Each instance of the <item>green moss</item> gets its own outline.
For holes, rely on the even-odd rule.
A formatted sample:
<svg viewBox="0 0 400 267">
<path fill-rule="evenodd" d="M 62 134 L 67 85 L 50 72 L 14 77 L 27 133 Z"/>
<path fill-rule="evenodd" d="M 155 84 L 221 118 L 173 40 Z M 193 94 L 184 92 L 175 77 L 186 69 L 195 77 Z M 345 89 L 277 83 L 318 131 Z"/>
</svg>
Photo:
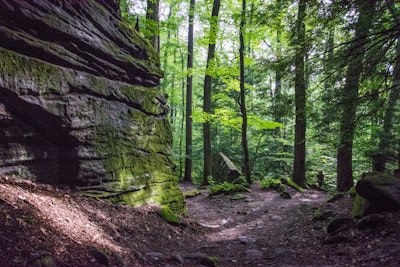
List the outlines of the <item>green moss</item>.
<svg viewBox="0 0 400 267">
<path fill-rule="evenodd" d="M 31 90 L 41 95 L 50 92 L 55 91 L 60 92 L 67 89 L 67 84 L 64 82 L 72 79 L 72 72 L 65 71 L 61 68 L 55 66 L 42 61 L 20 55 L 14 52 L 0 48 L 0 71 L 4 76 L 4 80 L 10 79 L 9 83 L 15 83 L 21 81 L 31 81 L 23 86 L 15 85 L 16 93 L 26 94 L 25 90 Z"/>
<path fill-rule="evenodd" d="M 328 203 L 334 202 L 339 199 L 344 197 L 344 193 L 340 192 L 337 193 L 329 197 L 327 200 Z"/>
<path fill-rule="evenodd" d="M 281 180 L 279 179 L 265 179 L 263 180 L 262 180 L 260 185 L 261 189 L 268 190 L 275 190 L 280 193 L 285 191 L 285 188 Z"/>
<path fill-rule="evenodd" d="M 158 212 L 158 213 L 163 219 L 169 223 L 174 224 L 180 224 L 180 220 L 179 219 L 173 211 L 167 206 L 163 206 Z"/>
<path fill-rule="evenodd" d="M 365 198 L 362 197 L 358 194 L 357 193 L 353 201 L 352 216 L 354 218 L 359 218 L 364 216 L 364 213 L 367 208 L 368 202 Z"/>
<path fill-rule="evenodd" d="M 364 174 L 362 180 L 370 181 L 374 184 L 378 186 L 385 186 L 392 185 L 398 182 L 400 180 L 397 177 L 386 173 L 375 172 L 371 172 L 371 173 Z"/>
<path fill-rule="evenodd" d="M 211 196 L 224 193 L 227 194 L 232 194 L 237 192 L 248 191 L 248 190 L 244 185 L 240 184 L 235 184 L 227 182 L 223 182 L 223 183 L 214 184 L 209 186 L 208 191 L 210 196 Z"/>
<path fill-rule="evenodd" d="M 286 177 L 284 177 L 280 178 L 280 179 L 282 183 L 287 185 L 291 187 L 300 192 L 303 192 L 304 191 L 303 188 L 296 183 L 292 180 Z"/>
<path fill-rule="evenodd" d="M 197 189 L 193 189 L 185 192 L 184 193 L 185 198 L 189 198 L 194 197 L 201 194 L 201 192 Z"/>
<path fill-rule="evenodd" d="M 56 265 L 54 261 L 51 256 L 47 255 L 45 255 L 37 259 L 33 262 L 33 267 L 55 267 Z"/>
<path fill-rule="evenodd" d="M 206 264 L 206 266 L 217 267 L 219 267 L 220 266 L 219 259 L 218 257 L 210 256 L 208 257 L 208 261 L 203 264 Z"/>
<path fill-rule="evenodd" d="M 169 156 L 172 143 L 172 136 L 170 127 L 166 118 L 158 115 L 163 113 L 165 108 L 157 99 L 159 92 L 154 88 L 147 88 L 119 83 L 88 74 L 81 73 L 78 79 L 75 71 L 52 65 L 40 60 L 20 55 L 11 51 L 0 48 L 0 74 L 4 82 L 11 84 L 15 83 L 16 94 L 26 94 L 27 89 L 42 95 L 49 93 L 67 94 L 71 87 L 80 88 L 101 96 L 115 98 L 136 103 L 144 108 L 144 112 L 130 108 L 122 116 L 126 116 L 125 125 L 113 125 L 113 118 L 100 109 L 96 115 L 103 124 L 97 126 L 92 140 L 87 140 L 94 144 L 95 153 L 102 162 L 106 176 L 104 183 L 112 189 L 119 191 L 129 190 L 131 186 L 145 186 L 145 189 L 111 198 L 113 202 L 134 205 L 146 203 L 157 203 L 161 205 L 168 205 L 175 213 L 185 212 L 184 198 L 177 185 L 172 170 L 173 164 Z M 111 193 L 90 191 L 86 195 L 94 196 L 109 197 Z M 49 112 L 59 114 L 60 108 L 55 106 L 53 110 L 49 105 Z M 26 86 L 17 86 L 19 81 L 26 81 Z M 84 111 L 80 116 L 84 119 Z"/>
</svg>

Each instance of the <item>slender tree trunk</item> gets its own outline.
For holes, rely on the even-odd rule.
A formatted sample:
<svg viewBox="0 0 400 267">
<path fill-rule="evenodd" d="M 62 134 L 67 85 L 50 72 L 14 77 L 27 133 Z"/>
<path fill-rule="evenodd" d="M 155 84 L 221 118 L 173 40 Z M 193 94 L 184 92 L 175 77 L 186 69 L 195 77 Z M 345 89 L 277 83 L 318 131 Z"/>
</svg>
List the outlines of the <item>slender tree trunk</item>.
<svg viewBox="0 0 400 267">
<path fill-rule="evenodd" d="M 328 107 L 331 101 L 332 95 L 332 79 L 328 76 L 332 75 L 332 68 L 333 60 L 334 52 L 333 54 L 334 46 L 334 30 L 332 29 L 329 33 L 325 51 L 324 56 L 323 64 L 324 76 L 325 74 L 324 88 L 323 97 L 322 95 L 324 105 Z M 322 112 L 322 122 L 323 124 L 321 128 L 322 133 L 322 137 L 330 131 L 330 125 L 332 120 L 331 115 L 328 108 L 324 108 Z"/>
<path fill-rule="evenodd" d="M 159 28 L 159 0 L 147 0 L 146 24 L 146 27 L 149 35 L 148 38 L 154 49 L 158 52 L 160 52 Z"/>
<path fill-rule="evenodd" d="M 277 41 L 276 55 L 277 57 L 275 71 L 275 91 L 273 95 L 274 107 L 274 121 L 282 123 L 282 118 L 283 116 L 282 111 L 283 107 L 282 98 L 282 66 L 281 59 L 282 61 L 281 55 L 280 32 L 278 29 L 276 33 Z M 281 137 L 281 131 L 280 127 L 277 127 L 274 131 L 276 136 Z"/>
<path fill-rule="evenodd" d="M 212 13 L 210 21 L 210 34 L 209 41 L 207 62 L 206 71 L 204 82 L 204 93 L 203 112 L 206 114 L 212 114 L 212 76 L 209 74 L 212 62 L 214 58 L 215 54 L 216 41 L 218 30 L 218 18 L 220 7 L 220 0 L 214 0 Z M 207 186 L 208 182 L 208 177 L 212 175 L 212 146 L 211 127 L 211 123 L 207 120 L 203 125 L 203 134 L 204 156 L 204 162 L 203 179 L 202 184 Z"/>
<path fill-rule="evenodd" d="M 183 143 L 185 119 L 185 85 L 185 78 L 182 74 L 180 79 L 181 97 L 181 103 L 180 107 L 181 117 L 179 128 L 179 181 L 183 180 L 184 176 L 183 168 L 185 155 L 184 154 Z M 181 65 L 181 73 L 185 73 L 185 61 L 184 56 L 182 50 L 178 45 L 176 49 L 177 49 L 179 53 L 179 57 L 180 57 L 179 61 Z M 180 43 L 179 36 L 179 27 L 177 27 L 176 30 L 175 35 L 175 39 L 176 37 L 178 43 Z M 177 62 L 177 58 L 174 53 L 174 64 L 178 63 Z"/>
<path fill-rule="evenodd" d="M 393 119 L 397 102 L 399 98 L 400 90 L 400 62 L 397 60 L 394 70 L 393 77 L 393 82 L 388 101 L 386 110 L 382 129 L 379 134 L 379 142 L 378 149 L 377 153 L 373 157 L 373 170 L 376 171 L 384 172 L 386 168 L 386 164 L 388 156 L 388 149 L 390 145 L 390 141 L 392 138 L 393 123 Z M 397 42 L 396 53 L 398 59 L 400 57 L 400 39 L 398 39 Z"/>
<path fill-rule="evenodd" d="M 294 154 L 293 181 L 301 186 L 305 186 L 306 179 L 305 178 L 306 136 L 306 88 L 304 60 L 306 51 L 305 50 L 305 28 L 304 21 L 306 13 L 306 0 L 299 0 L 298 9 L 298 15 L 296 24 L 297 36 L 295 44 L 297 45 L 295 59 L 295 104 L 296 108 L 295 117 L 295 131 Z"/>
<path fill-rule="evenodd" d="M 170 101 L 170 110 L 169 114 L 170 118 L 170 124 L 173 125 L 173 129 L 175 129 L 175 123 L 176 117 L 175 106 L 173 101 L 175 93 L 174 86 L 175 88 L 175 73 L 171 72 L 172 77 L 171 78 L 171 97 L 172 101 Z M 169 49 L 164 49 L 163 61 L 162 68 L 165 70 L 169 69 L 168 68 L 168 57 Z M 165 84 L 166 79 L 167 80 L 165 76 L 169 73 L 165 73 L 163 82 L 161 82 L 160 87 L 162 91 L 166 92 L 166 88 L 169 86 Z M 170 41 L 171 37 L 171 30 L 168 26 L 167 33 L 167 37 L 165 42 L 167 43 L 167 48 Z M 167 21 L 171 20 L 172 13 L 172 9 L 173 7 L 171 6 L 168 14 Z M 174 66 L 176 63 L 176 48 L 174 48 L 173 52 L 173 56 Z"/>
<path fill-rule="evenodd" d="M 184 133 L 185 113 L 185 85 L 184 76 L 182 76 L 181 81 L 181 92 L 182 100 L 181 98 L 182 103 L 181 106 L 182 110 L 181 111 L 182 117 L 180 126 L 179 151 L 179 177 L 181 181 L 184 176 L 183 173 L 183 164 L 184 166 L 183 159 L 184 158 L 183 151 L 183 139 Z M 181 50 L 180 49 L 181 63 L 181 72 L 184 73 L 185 69 L 184 62 L 184 58 Z M 178 32 L 177 34 L 177 39 L 178 37 Z"/>
<path fill-rule="evenodd" d="M 252 182 L 251 177 L 250 164 L 250 160 L 248 148 L 247 135 L 247 114 L 245 92 L 245 79 L 244 55 L 245 51 L 244 34 L 246 23 L 246 0 L 242 0 L 242 10 L 240 28 L 240 33 L 239 37 L 240 41 L 240 48 L 239 52 L 240 56 L 240 106 L 242 117 L 242 142 L 244 158 L 243 167 L 245 176 L 248 183 L 251 184 Z"/>
<path fill-rule="evenodd" d="M 188 43 L 187 77 L 186 104 L 186 148 L 185 169 L 185 173 L 184 180 L 192 182 L 192 96 L 193 92 L 192 87 L 192 80 L 193 58 L 193 53 L 194 49 L 193 46 L 194 32 L 193 34 L 194 26 L 194 20 L 195 0 L 190 0 L 189 15 Z"/>
<path fill-rule="evenodd" d="M 342 103 L 340 123 L 339 143 L 337 153 L 337 190 L 343 192 L 347 191 L 354 185 L 352 163 L 352 154 L 354 134 L 356 126 L 356 114 L 358 94 L 359 85 L 359 81 L 363 66 L 365 44 L 367 41 L 367 35 L 372 23 L 374 10 L 374 1 L 358 1 L 359 9 L 359 18 L 356 24 L 355 38 L 349 48 L 348 55 L 352 57 L 352 60 L 348 63 L 348 67 L 346 75 L 346 82 L 342 90 Z"/>
</svg>

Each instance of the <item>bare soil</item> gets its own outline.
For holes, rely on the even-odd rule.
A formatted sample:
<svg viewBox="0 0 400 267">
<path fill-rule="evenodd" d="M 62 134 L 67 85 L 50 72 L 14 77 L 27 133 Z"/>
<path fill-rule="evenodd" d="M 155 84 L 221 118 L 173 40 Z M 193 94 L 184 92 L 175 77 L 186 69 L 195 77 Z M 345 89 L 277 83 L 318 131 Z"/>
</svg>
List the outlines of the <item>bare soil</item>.
<svg viewBox="0 0 400 267">
<path fill-rule="evenodd" d="M 307 190 L 301 193 L 289 188 L 292 199 L 282 199 L 277 192 L 261 190 L 257 184 L 252 185 L 249 192 L 244 192 L 236 196 L 221 195 L 209 197 L 206 189 L 202 189 L 200 195 L 187 199 L 188 213 L 179 225 L 168 224 L 158 214 L 159 207 L 149 205 L 136 208 L 117 205 L 83 196 L 73 189 L 36 184 L 25 180 L 19 180 L 0 176 L 0 266 L 211 266 L 215 264 L 208 257 L 216 257 L 220 266 L 400 266 L 400 213 L 389 213 L 384 215 L 384 221 L 374 228 L 360 229 L 351 225 L 341 230 L 338 238 L 329 243 L 326 228 L 330 220 L 335 217 L 350 217 L 352 198 L 346 196 L 333 203 L 325 202 L 328 196 L 325 192 L 314 190 Z M 195 187 L 189 184 L 181 184 L 181 190 L 187 191 Z M 315 214 L 327 214 L 316 220 Z"/>
</svg>

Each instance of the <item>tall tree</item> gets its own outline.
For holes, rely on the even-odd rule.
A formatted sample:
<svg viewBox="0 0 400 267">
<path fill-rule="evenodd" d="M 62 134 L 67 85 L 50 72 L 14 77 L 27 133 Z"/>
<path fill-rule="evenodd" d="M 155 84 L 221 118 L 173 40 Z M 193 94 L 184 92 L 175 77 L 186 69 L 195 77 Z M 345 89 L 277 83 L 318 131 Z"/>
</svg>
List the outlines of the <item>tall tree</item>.
<svg viewBox="0 0 400 267">
<path fill-rule="evenodd" d="M 195 4 L 195 0 L 190 0 L 189 13 L 188 41 L 188 48 L 187 71 L 187 79 L 186 102 L 186 146 L 185 169 L 184 180 L 192 182 L 192 122 L 193 84 L 192 73 L 193 65 L 193 61 L 194 43 L 193 45 L 194 37 L 194 20 Z"/>
<path fill-rule="evenodd" d="M 396 105 L 398 101 L 400 94 L 400 37 L 397 41 L 396 54 L 396 58 L 395 67 L 393 73 L 393 80 L 385 113 L 384 117 L 383 126 L 379 134 L 379 139 L 378 150 L 373 157 L 373 170 L 382 172 L 386 170 L 386 165 L 390 144 L 390 142 L 393 138 L 392 134 L 393 126 L 393 119 L 395 111 Z"/>
<path fill-rule="evenodd" d="M 213 61 L 215 54 L 216 41 L 218 30 L 218 18 L 220 7 L 220 0 L 214 0 L 212 12 L 210 22 L 210 31 L 206 71 L 204 82 L 204 87 L 203 112 L 206 114 L 212 114 L 212 82 L 211 67 L 214 66 Z M 204 163 L 203 180 L 202 184 L 204 185 L 208 184 L 208 177 L 212 175 L 212 150 L 211 129 L 211 125 L 208 119 L 203 123 L 203 134 L 204 156 Z"/>
<path fill-rule="evenodd" d="M 242 130 L 241 134 L 242 138 L 243 156 L 244 156 L 243 167 L 245 176 L 248 183 L 251 184 L 252 182 L 251 178 L 250 161 L 247 136 L 247 116 L 245 88 L 245 66 L 244 62 L 245 46 L 244 38 L 246 23 L 246 0 L 242 0 L 242 8 L 239 37 L 240 45 L 239 51 L 240 61 L 240 100 L 239 102 L 241 111 L 242 119 Z"/>
<path fill-rule="evenodd" d="M 341 91 L 341 103 L 340 126 L 339 141 L 337 153 L 337 190 L 342 192 L 347 191 L 354 185 L 353 176 L 353 167 L 352 163 L 353 143 L 354 135 L 356 127 L 356 117 L 357 103 L 359 92 L 359 88 L 360 78 L 363 67 L 365 47 L 368 40 L 368 33 L 373 21 L 374 9 L 375 1 L 355 1 L 359 12 L 359 16 L 355 26 L 355 36 L 348 49 L 347 54 L 351 60 L 348 63 L 346 75 L 346 81 Z"/>
<path fill-rule="evenodd" d="M 296 25 L 296 34 L 295 45 L 296 49 L 295 60 L 295 131 L 294 154 L 293 181 L 301 186 L 305 186 L 306 178 L 305 178 L 306 136 L 306 91 L 305 70 L 304 61 L 306 52 L 305 41 L 305 26 L 304 22 L 306 15 L 306 10 L 307 0 L 299 0 L 298 7 L 298 11 Z"/>
<path fill-rule="evenodd" d="M 159 28 L 159 4 L 160 4 L 159 0 L 147 0 L 146 22 L 146 31 L 148 36 L 147 37 L 155 50 L 158 52 L 160 52 Z"/>
</svg>

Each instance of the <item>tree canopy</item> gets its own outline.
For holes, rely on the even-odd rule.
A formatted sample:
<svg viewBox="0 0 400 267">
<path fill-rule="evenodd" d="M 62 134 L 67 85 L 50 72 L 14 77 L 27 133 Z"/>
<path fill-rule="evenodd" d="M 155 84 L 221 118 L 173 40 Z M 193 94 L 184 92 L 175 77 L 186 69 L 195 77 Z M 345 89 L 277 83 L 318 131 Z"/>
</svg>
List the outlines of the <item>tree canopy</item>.
<svg viewBox="0 0 400 267">
<path fill-rule="evenodd" d="M 400 4 L 396 1 L 328 1 L 247 0 L 245 5 L 238 1 L 223 1 L 197 0 L 195 9 L 190 10 L 190 1 L 163 0 L 150 6 L 159 6 L 159 31 L 161 64 L 165 74 L 159 89 L 169 94 L 170 120 L 174 135 L 173 151 L 178 179 L 183 179 L 185 155 L 185 134 L 188 120 L 185 111 L 187 96 L 185 91 L 188 76 L 192 79 L 192 112 L 190 118 L 193 122 L 193 138 L 191 146 L 192 174 L 193 182 L 200 183 L 209 178 L 219 180 L 219 169 L 223 160 L 218 153 L 223 153 L 246 173 L 243 132 L 246 131 L 249 168 L 253 179 L 263 179 L 284 176 L 292 177 L 298 184 L 316 183 L 318 171 L 324 171 L 327 189 L 348 190 L 362 173 L 373 170 L 392 172 L 400 167 L 400 131 L 398 101 L 399 93 L 399 66 Z M 149 17 L 145 0 L 125 0 L 121 2 L 121 14 L 139 28 L 140 33 L 153 40 L 154 33 L 148 23 Z M 193 66 L 187 69 L 188 43 L 189 15 L 193 15 Z M 246 110 L 244 115 L 242 105 L 245 96 Z M 207 125 L 205 135 L 203 140 L 203 125 Z M 215 13 L 215 4 L 219 5 L 219 13 Z M 246 130 L 242 127 L 246 123 Z"/>
</svg>

